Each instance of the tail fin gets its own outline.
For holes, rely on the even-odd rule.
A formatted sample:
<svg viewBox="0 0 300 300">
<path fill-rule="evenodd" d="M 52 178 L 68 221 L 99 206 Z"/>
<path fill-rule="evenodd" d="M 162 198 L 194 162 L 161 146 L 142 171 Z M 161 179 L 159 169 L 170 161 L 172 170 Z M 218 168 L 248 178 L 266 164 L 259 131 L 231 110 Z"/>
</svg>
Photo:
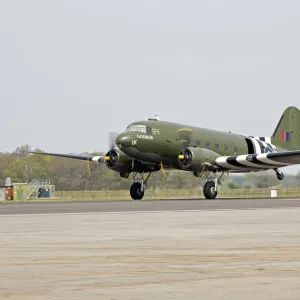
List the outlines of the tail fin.
<svg viewBox="0 0 300 300">
<path fill-rule="evenodd" d="M 286 108 L 279 121 L 271 138 L 272 144 L 287 150 L 300 150 L 300 111 L 297 107 L 290 107 Z"/>
</svg>

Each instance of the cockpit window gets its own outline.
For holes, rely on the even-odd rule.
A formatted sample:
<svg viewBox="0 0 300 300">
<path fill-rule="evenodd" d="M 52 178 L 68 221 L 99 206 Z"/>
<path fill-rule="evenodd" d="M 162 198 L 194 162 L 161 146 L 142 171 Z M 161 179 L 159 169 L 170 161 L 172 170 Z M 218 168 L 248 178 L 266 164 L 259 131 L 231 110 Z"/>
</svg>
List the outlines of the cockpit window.
<svg viewBox="0 0 300 300">
<path fill-rule="evenodd" d="M 149 127 L 144 126 L 146 125 L 140 125 L 134 124 L 136 125 L 131 125 L 127 127 L 126 132 L 139 132 L 148 134 L 152 134 L 152 129 Z"/>
<path fill-rule="evenodd" d="M 129 132 L 139 132 L 146 133 L 146 126 L 144 125 L 131 125 L 127 127 L 126 131 Z"/>
</svg>

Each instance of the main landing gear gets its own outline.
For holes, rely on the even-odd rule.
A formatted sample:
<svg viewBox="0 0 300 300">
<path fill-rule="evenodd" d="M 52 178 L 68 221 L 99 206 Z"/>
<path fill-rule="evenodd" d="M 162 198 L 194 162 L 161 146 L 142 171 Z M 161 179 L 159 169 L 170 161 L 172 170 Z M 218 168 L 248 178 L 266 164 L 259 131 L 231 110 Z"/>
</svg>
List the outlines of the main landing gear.
<svg viewBox="0 0 300 300">
<path fill-rule="evenodd" d="M 224 171 L 219 177 L 219 179 L 216 174 L 217 173 L 213 173 L 213 176 L 209 177 L 210 173 L 210 171 L 206 176 L 205 180 L 206 182 L 203 188 L 203 193 L 206 199 L 215 199 L 218 193 L 218 191 L 220 187 L 220 181 L 223 175 L 224 175 Z"/>
<path fill-rule="evenodd" d="M 145 180 L 144 177 L 144 173 L 140 173 L 141 178 L 136 178 L 137 174 L 136 172 L 133 172 L 133 176 L 132 183 L 130 190 L 130 194 L 133 200 L 140 200 L 143 198 L 145 190 L 146 190 L 147 186 L 147 181 L 149 178 L 151 174 L 151 171 L 146 178 Z"/>
<path fill-rule="evenodd" d="M 278 169 L 274 169 L 275 173 L 276 171 L 277 179 L 279 180 L 283 180 L 284 176 L 284 174 L 280 171 Z"/>
</svg>

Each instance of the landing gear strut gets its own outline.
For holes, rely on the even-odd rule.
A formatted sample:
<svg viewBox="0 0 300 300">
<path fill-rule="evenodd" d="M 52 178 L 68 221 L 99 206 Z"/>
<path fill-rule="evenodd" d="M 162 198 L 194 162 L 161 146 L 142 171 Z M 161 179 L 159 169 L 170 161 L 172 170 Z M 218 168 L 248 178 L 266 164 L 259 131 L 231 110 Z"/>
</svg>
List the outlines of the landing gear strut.
<svg viewBox="0 0 300 300">
<path fill-rule="evenodd" d="M 147 186 L 147 181 L 149 178 L 151 174 L 152 173 L 149 173 L 145 180 L 144 177 L 144 173 L 140 173 L 141 177 L 140 178 L 136 178 L 137 173 L 135 172 L 133 172 L 133 176 L 132 183 L 130 190 L 130 194 L 133 200 L 140 200 L 143 198 L 145 190 L 146 190 Z"/>
<path fill-rule="evenodd" d="M 274 169 L 276 173 L 278 180 L 283 180 L 284 176 L 284 174 L 277 169 Z"/>
<path fill-rule="evenodd" d="M 206 178 L 205 180 L 206 182 L 203 188 L 203 193 L 206 199 L 215 199 L 218 193 L 218 191 L 220 187 L 220 180 L 224 174 L 224 171 L 219 177 L 219 179 L 216 174 L 217 173 L 213 173 L 214 175 L 213 177 L 209 177 L 210 171 L 207 175 L 206 173 Z"/>
</svg>

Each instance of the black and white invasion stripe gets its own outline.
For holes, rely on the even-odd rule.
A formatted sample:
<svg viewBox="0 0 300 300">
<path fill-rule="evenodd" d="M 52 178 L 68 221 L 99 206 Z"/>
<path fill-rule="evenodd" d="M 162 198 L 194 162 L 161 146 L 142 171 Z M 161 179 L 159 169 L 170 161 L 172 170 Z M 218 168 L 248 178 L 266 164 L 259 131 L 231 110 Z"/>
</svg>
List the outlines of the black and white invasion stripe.
<svg viewBox="0 0 300 300">
<path fill-rule="evenodd" d="M 218 166 L 226 169 L 239 170 L 264 170 L 283 167 L 287 166 L 292 164 L 285 162 L 280 162 L 273 160 L 269 158 L 267 153 L 262 153 L 264 154 L 251 154 L 247 155 L 229 156 L 223 156 L 216 159 L 215 162 Z"/>
<path fill-rule="evenodd" d="M 276 146 L 271 143 L 271 137 L 254 137 L 252 136 L 248 138 L 251 140 L 251 141 L 254 147 L 254 151 L 256 154 L 263 153 L 276 152 L 278 151 L 276 147 Z"/>
</svg>

